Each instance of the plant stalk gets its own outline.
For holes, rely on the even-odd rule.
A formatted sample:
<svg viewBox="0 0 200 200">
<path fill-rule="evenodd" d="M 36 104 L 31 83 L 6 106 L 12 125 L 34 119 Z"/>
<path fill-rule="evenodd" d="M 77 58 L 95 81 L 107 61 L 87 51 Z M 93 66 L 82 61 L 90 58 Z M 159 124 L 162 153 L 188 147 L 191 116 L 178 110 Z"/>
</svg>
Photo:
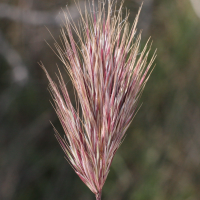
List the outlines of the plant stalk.
<svg viewBox="0 0 200 200">
<path fill-rule="evenodd" d="M 96 193 L 96 200 L 101 200 L 101 193 L 100 191 L 97 195 Z"/>
</svg>

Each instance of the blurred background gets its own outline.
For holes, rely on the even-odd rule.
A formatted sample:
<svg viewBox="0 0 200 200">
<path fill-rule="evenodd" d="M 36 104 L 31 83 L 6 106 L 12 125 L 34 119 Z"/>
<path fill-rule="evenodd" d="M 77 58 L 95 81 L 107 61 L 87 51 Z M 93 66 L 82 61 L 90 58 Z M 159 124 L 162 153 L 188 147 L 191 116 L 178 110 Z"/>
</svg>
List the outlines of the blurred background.
<svg viewBox="0 0 200 200">
<path fill-rule="evenodd" d="M 111 167 L 110 173 L 103 189 L 103 200 L 200 200 L 200 194 L 200 0 L 145 0 L 138 25 L 139 29 L 143 29 L 142 47 L 150 35 L 153 41 L 153 50 L 158 49 L 157 64 L 145 89 L 141 100 L 143 104 L 127 132 L 127 136 L 123 144 L 118 151 Z M 60 9 L 68 5 L 74 21 L 78 21 L 80 17 L 72 0 L 0 0 L 0 200 L 58 200 L 74 199 L 81 200 L 94 200 L 94 196 L 82 182 L 64 158 L 64 154 L 54 136 L 53 129 L 49 122 L 53 123 L 60 133 L 63 134 L 61 126 L 49 101 L 51 98 L 47 90 L 48 83 L 44 74 L 37 62 L 42 61 L 52 76 L 57 69 L 56 62 L 61 69 L 62 65 L 47 44 L 53 45 L 54 41 L 46 27 L 51 31 L 55 39 L 59 39 L 60 29 L 62 25 L 63 15 Z M 142 0 L 125 0 L 125 5 L 131 12 L 129 20 L 132 24 Z M 68 77 L 66 76 L 66 82 L 73 102 L 73 90 Z M 79 0 L 82 8 L 84 2 Z"/>
</svg>

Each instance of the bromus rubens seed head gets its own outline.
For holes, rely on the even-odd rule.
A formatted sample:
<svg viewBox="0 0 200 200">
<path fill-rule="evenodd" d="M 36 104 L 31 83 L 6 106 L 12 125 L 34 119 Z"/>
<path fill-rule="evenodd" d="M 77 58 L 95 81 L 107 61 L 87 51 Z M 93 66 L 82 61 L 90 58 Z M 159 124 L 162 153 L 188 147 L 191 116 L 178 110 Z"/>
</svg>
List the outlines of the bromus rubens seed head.
<svg viewBox="0 0 200 200">
<path fill-rule="evenodd" d="M 81 21 L 77 27 L 66 15 L 66 22 L 64 27 L 61 31 L 62 35 L 62 43 L 61 47 L 56 41 L 55 46 L 57 50 L 57 54 L 67 70 L 77 95 L 77 105 L 75 109 L 71 102 L 64 80 L 60 71 L 58 76 L 59 86 L 52 80 L 43 65 L 41 64 L 45 72 L 50 83 L 50 89 L 53 99 L 57 115 L 66 135 L 62 138 L 56 130 L 56 137 L 66 155 L 69 162 L 82 181 L 86 184 L 95 195 L 97 199 L 101 199 L 101 191 L 108 175 L 113 158 L 123 139 L 126 131 L 130 124 L 137 107 L 140 95 L 148 79 L 150 74 L 149 70 L 156 56 L 155 53 L 148 64 L 147 60 L 151 45 L 146 44 L 141 52 L 140 47 L 141 33 L 136 34 L 136 27 L 138 20 L 140 9 L 131 27 L 128 21 L 129 12 L 122 18 L 122 3 L 118 11 L 113 0 L 108 0 L 107 5 L 105 0 L 99 1 L 96 9 L 92 0 L 90 13 L 85 8 L 84 16 L 78 6 L 80 13 Z M 73 31 L 80 42 L 76 43 L 73 36 Z"/>
</svg>

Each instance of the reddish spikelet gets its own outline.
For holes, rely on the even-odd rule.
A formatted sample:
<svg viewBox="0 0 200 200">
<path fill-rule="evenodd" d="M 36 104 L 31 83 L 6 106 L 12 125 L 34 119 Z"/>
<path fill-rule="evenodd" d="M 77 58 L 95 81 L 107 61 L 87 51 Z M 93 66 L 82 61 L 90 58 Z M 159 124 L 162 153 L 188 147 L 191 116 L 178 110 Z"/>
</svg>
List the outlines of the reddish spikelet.
<svg viewBox="0 0 200 200">
<path fill-rule="evenodd" d="M 78 29 L 73 23 L 72 25 L 66 15 L 66 21 L 65 28 L 62 29 L 62 47 L 55 43 L 57 49 L 59 58 L 63 62 L 67 69 L 78 97 L 78 105 L 80 104 L 82 117 L 80 117 L 78 106 L 76 110 L 73 107 L 64 81 L 60 72 L 59 81 L 59 89 L 42 65 L 50 83 L 50 88 L 55 105 L 55 109 L 65 133 L 65 138 L 61 137 L 56 130 L 56 136 L 71 165 L 80 178 L 90 189 L 95 194 L 97 199 L 101 199 L 101 191 L 108 175 L 110 166 L 114 156 L 121 143 L 126 131 L 130 124 L 136 109 L 139 96 L 145 85 L 148 78 L 147 74 L 155 58 L 155 53 L 148 65 L 147 60 L 149 52 L 146 44 L 142 52 L 139 52 L 141 33 L 135 39 L 136 30 L 140 9 L 132 27 L 129 31 L 128 14 L 122 19 L 122 3 L 119 10 L 112 11 L 113 1 L 108 1 L 108 10 L 105 12 L 105 2 L 99 2 L 97 13 L 93 4 L 93 14 L 89 15 L 86 10 L 84 17 L 80 10 L 81 22 Z M 72 29 L 74 30 L 79 39 L 80 47 L 76 44 L 72 34 Z"/>
</svg>

